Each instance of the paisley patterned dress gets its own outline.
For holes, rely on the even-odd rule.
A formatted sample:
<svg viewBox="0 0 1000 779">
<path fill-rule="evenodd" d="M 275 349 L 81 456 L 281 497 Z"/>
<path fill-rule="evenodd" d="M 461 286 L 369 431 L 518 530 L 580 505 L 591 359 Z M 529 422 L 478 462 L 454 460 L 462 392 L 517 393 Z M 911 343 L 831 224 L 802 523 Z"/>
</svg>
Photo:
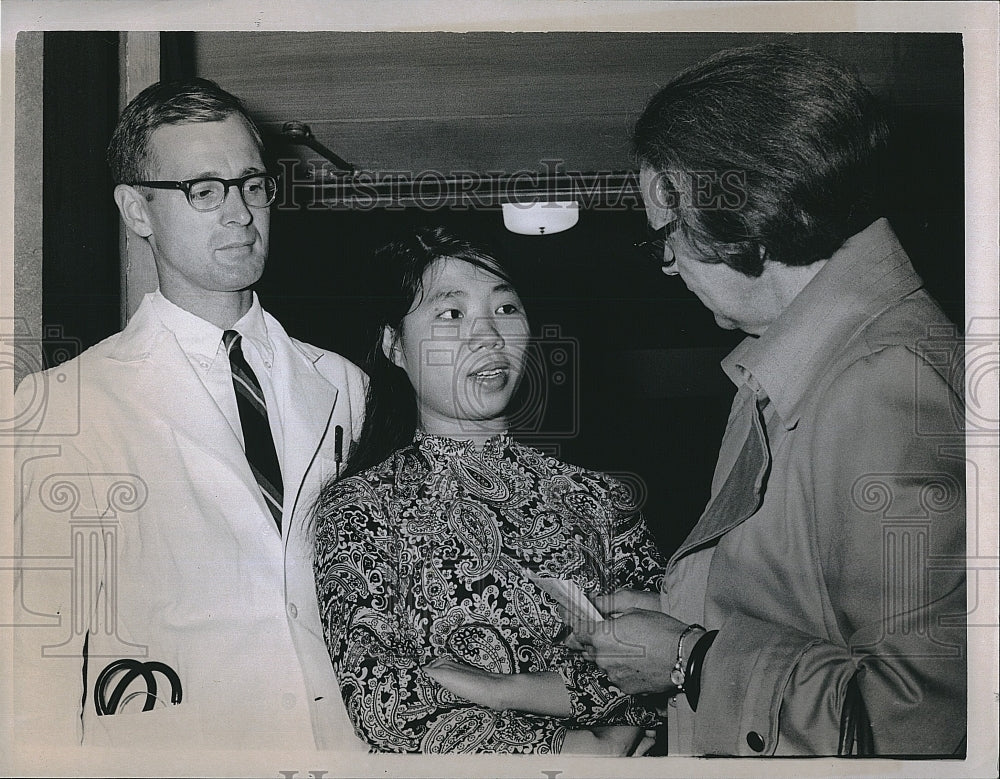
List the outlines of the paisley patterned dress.
<svg viewBox="0 0 1000 779">
<path fill-rule="evenodd" d="M 412 445 L 398 451 L 382 464 L 328 487 L 317 506 L 316 582 L 325 637 L 346 705 L 358 735 L 379 752 L 558 753 L 567 728 L 615 724 L 654 726 L 658 718 L 637 699 L 620 691 L 597 666 L 554 640 L 562 627 L 553 601 L 532 583 L 525 571 L 573 580 L 589 595 L 622 587 L 656 590 L 664 564 L 628 489 L 613 478 L 565 464 L 504 435 L 492 437 L 480 450 L 470 442 L 418 433 Z M 571 700 L 570 718 L 486 708 L 451 693 L 422 671 L 422 667 L 441 656 L 497 673 L 555 671 L 562 676 Z"/>
</svg>

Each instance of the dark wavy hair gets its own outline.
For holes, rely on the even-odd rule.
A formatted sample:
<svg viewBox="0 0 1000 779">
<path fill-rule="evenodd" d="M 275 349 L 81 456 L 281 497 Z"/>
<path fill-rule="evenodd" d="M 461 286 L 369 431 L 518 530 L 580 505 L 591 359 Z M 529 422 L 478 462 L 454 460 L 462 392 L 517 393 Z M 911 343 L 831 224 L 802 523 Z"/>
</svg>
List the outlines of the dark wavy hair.
<svg viewBox="0 0 1000 779">
<path fill-rule="evenodd" d="M 343 476 L 353 475 L 382 462 L 398 449 L 410 444 L 418 424 L 415 393 L 406 373 L 389 360 L 382 348 L 384 327 L 390 327 L 398 333 L 403 319 L 419 302 L 423 291 L 422 282 L 424 272 L 437 260 L 448 258 L 463 260 L 490 273 L 516 287 L 511 273 L 496 251 L 486 245 L 465 240 L 440 227 L 423 227 L 376 250 L 367 275 L 372 298 L 367 326 L 370 349 L 364 366 L 369 378 L 364 426 L 358 440 L 352 446 Z"/>
<path fill-rule="evenodd" d="M 807 265 L 830 256 L 850 237 L 883 215 L 881 184 L 885 177 L 889 125 L 884 108 L 859 80 L 838 63 L 809 51 L 784 45 L 763 45 L 722 51 L 683 71 L 651 98 L 634 128 L 633 147 L 639 162 L 664 175 L 671 188 L 671 204 L 684 235 L 700 251 L 749 276 L 760 276 L 766 258 L 787 265 Z M 716 197 L 703 190 L 714 182 Z"/>
<path fill-rule="evenodd" d="M 150 146 L 150 139 L 155 130 L 164 125 L 222 121 L 232 116 L 242 117 L 263 156 L 264 146 L 261 134 L 240 99 L 219 87 L 215 82 L 200 77 L 185 80 L 157 82 L 140 92 L 123 111 L 108 147 L 107 158 L 114 181 L 121 185 L 150 178 L 154 166 Z"/>
</svg>

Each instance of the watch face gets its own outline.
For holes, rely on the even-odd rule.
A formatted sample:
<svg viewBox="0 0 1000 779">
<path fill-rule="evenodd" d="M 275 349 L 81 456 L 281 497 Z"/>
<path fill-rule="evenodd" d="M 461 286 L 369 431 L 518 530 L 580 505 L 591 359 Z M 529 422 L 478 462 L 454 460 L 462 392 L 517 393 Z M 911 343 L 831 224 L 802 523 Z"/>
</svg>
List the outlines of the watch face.
<svg viewBox="0 0 1000 779">
<path fill-rule="evenodd" d="M 682 668 L 674 667 L 670 674 L 671 683 L 678 687 L 682 686 L 685 680 L 685 673 Z"/>
</svg>

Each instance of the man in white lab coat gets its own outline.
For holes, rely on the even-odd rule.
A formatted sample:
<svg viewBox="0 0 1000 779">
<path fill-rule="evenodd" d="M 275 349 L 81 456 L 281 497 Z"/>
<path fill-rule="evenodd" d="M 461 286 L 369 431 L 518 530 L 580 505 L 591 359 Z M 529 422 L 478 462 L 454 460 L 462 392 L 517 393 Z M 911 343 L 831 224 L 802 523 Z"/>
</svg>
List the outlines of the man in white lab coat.
<svg viewBox="0 0 1000 779">
<path fill-rule="evenodd" d="M 16 540 L 23 567 L 15 582 L 15 732 L 18 741 L 55 747 L 73 743 L 131 748 L 240 749 L 366 749 L 352 734 L 322 636 L 313 581 L 309 513 L 319 486 L 332 477 L 362 422 L 366 376 L 340 355 L 292 339 L 263 309 L 252 289 L 264 269 L 276 183 L 264 167 L 261 136 L 239 101 L 209 81 L 154 83 L 125 109 L 109 149 L 117 205 L 126 227 L 152 247 L 160 289 L 146 296 L 126 328 L 72 360 L 23 381 L 16 395 L 17 418 L 26 420 L 17 455 Z M 253 468 L 247 409 L 234 382 L 232 337 L 252 375 L 262 413 L 258 418 L 279 469 L 277 492 L 268 492 Z"/>
</svg>

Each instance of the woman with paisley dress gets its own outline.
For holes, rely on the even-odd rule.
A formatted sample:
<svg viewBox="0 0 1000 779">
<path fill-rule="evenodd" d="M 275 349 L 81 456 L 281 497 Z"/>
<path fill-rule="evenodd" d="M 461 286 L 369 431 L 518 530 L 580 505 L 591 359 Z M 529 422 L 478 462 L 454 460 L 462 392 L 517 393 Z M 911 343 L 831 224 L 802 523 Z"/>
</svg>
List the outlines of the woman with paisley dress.
<svg viewBox="0 0 1000 779">
<path fill-rule="evenodd" d="M 561 643 L 562 626 L 555 603 L 534 584 L 537 576 L 569 579 L 590 596 L 626 588 L 655 591 L 664 563 L 628 488 L 611 477 L 569 465 L 513 440 L 508 430 L 508 412 L 525 363 L 530 334 L 523 305 L 506 270 L 492 254 L 439 228 L 425 228 L 377 252 L 373 278 L 382 288 L 373 296 L 376 327 L 365 428 L 352 450 L 345 477 L 326 486 L 316 505 L 316 583 L 326 642 L 355 732 L 377 752 L 458 752 L 638 754 L 648 748 L 658 716 L 638 698 L 622 693 L 601 669 Z"/>
</svg>

